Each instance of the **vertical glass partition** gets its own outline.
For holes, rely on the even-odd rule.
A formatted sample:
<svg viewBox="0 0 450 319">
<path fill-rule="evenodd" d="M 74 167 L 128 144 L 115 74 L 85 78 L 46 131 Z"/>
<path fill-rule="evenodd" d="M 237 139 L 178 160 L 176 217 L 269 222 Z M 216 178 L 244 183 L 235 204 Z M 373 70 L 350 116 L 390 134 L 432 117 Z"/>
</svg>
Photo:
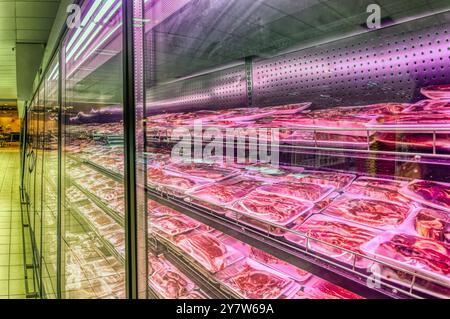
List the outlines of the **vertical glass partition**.
<svg viewBox="0 0 450 319">
<path fill-rule="evenodd" d="M 63 276 L 62 280 L 63 298 L 122 298 L 126 296 L 125 289 L 124 184 L 123 125 L 122 24 L 122 9 L 120 0 L 97 1 L 89 0 L 81 4 L 81 26 L 69 30 L 62 47 L 63 75 L 63 148 L 63 222 Z"/>
</svg>

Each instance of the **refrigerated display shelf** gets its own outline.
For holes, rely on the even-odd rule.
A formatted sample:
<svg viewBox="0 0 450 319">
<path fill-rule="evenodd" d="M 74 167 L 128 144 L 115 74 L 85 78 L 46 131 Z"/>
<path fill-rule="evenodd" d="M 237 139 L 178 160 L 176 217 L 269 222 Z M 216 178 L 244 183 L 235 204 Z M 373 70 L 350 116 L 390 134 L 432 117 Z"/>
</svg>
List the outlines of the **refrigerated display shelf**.
<svg viewBox="0 0 450 319">
<path fill-rule="evenodd" d="M 94 169 L 98 172 L 118 182 L 122 183 L 124 178 L 123 174 L 107 169 L 98 164 L 95 163 L 87 159 L 82 159 L 78 158 L 75 156 L 71 155 L 67 155 L 70 159 L 82 165 L 86 165 Z"/>
<path fill-rule="evenodd" d="M 148 237 L 149 245 L 152 249 L 152 253 L 157 255 L 162 254 L 166 257 L 169 262 L 179 269 L 189 269 L 189 273 L 184 274 L 191 280 L 203 291 L 213 298 L 226 299 L 238 298 L 231 291 L 222 285 L 207 272 L 199 266 L 192 260 L 182 253 L 178 248 L 168 241 L 156 235 L 153 235 Z M 157 244 L 155 248 L 153 244 Z"/>
<path fill-rule="evenodd" d="M 416 278 L 424 278 L 419 274 L 374 259 L 310 237 L 296 232 L 307 240 L 306 248 L 295 246 L 283 240 L 278 239 L 273 236 L 229 218 L 220 216 L 205 208 L 188 202 L 183 198 L 176 197 L 147 187 L 147 193 L 149 198 L 163 205 L 171 208 L 245 243 L 262 250 L 276 257 L 333 283 L 350 290 L 355 293 L 367 298 L 419 298 L 430 297 L 430 295 L 422 292 L 414 286 Z M 412 276 L 411 284 L 407 287 L 390 282 L 381 282 L 379 288 L 368 289 L 368 280 L 374 279 L 368 273 L 357 269 L 354 265 L 344 265 L 326 256 L 308 249 L 310 241 L 315 241 L 341 250 L 353 255 L 356 261 L 357 256 L 382 264 Z M 425 276 L 424 280 L 431 280 Z"/>
<path fill-rule="evenodd" d="M 124 256 L 115 248 L 113 244 L 104 238 L 97 229 L 76 207 L 76 205 L 72 204 L 69 203 L 68 210 L 75 213 L 71 215 L 77 220 L 80 225 L 86 225 L 89 231 L 90 231 L 96 235 L 96 236 L 112 255 L 116 257 L 118 261 L 120 261 L 124 266 L 125 264 L 125 256 Z"/>
<path fill-rule="evenodd" d="M 108 207 L 107 206 L 101 199 L 87 190 L 72 179 L 68 179 L 70 184 L 75 186 L 93 202 L 122 227 L 124 226 L 124 218 L 117 212 Z"/>
</svg>

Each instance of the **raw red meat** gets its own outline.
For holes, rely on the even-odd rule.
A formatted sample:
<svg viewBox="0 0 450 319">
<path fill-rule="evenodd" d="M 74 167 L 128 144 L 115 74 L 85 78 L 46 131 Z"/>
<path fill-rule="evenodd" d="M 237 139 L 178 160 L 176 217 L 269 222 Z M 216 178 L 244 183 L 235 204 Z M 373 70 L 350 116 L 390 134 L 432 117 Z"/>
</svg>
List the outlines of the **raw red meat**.
<svg viewBox="0 0 450 319">
<path fill-rule="evenodd" d="M 415 228 L 420 236 L 435 240 L 443 241 L 449 243 L 450 243 L 450 216 L 447 212 L 426 208 L 421 208 L 418 212 L 415 221 Z"/>
<path fill-rule="evenodd" d="M 189 234 L 177 240 L 177 246 L 179 247 L 187 253 L 207 269 L 212 272 L 216 272 L 221 270 L 235 262 L 243 258 L 243 255 L 230 246 L 224 245 L 221 241 L 210 234 L 206 233 L 195 233 L 193 234 Z"/>
<path fill-rule="evenodd" d="M 190 193 L 190 195 L 205 201 L 218 205 L 229 205 L 243 197 L 250 192 L 263 184 L 262 182 L 253 180 L 246 178 L 233 178 L 210 185 L 207 185 Z"/>
<path fill-rule="evenodd" d="M 165 167 L 166 169 L 171 170 L 178 173 L 196 177 L 200 178 L 204 178 L 209 180 L 216 181 L 232 175 L 237 173 L 235 171 L 230 169 L 222 168 L 216 165 L 209 164 L 203 163 L 182 163 L 180 164 L 171 164 Z"/>
<path fill-rule="evenodd" d="M 304 200 L 314 202 L 320 201 L 334 190 L 334 187 L 324 186 L 319 185 L 310 183 L 305 183 L 297 182 L 293 183 L 287 182 L 275 183 L 277 184 L 266 185 L 262 186 L 257 189 L 258 192 L 272 194 L 280 196 L 287 197 L 299 200 Z"/>
<path fill-rule="evenodd" d="M 406 146 L 411 148 L 424 149 L 432 150 L 434 144 L 437 150 L 450 150 L 450 134 L 442 133 L 437 133 L 434 139 L 432 132 L 430 133 L 378 133 L 376 139 L 378 141 L 385 144 L 393 146 Z"/>
<path fill-rule="evenodd" d="M 279 115 L 290 114 L 294 114 L 302 111 L 310 107 L 312 103 L 308 102 L 305 102 L 307 103 L 290 104 L 278 106 L 271 106 L 263 108 L 263 110 L 267 110 L 271 112 L 275 112 L 275 114 Z"/>
<path fill-rule="evenodd" d="M 435 85 L 427 87 L 421 89 L 421 93 L 427 97 L 433 99 L 450 99 L 450 84 L 441 84 L 439 85 Z"/>
<path fill-rule="evenodd" d="M 409 184 L 406 188 L 399 190 L 402 194 L 415 200 L 434 207 L 445 210 L 450 211 L 450 184 L 431 181 L 420 180 L 416 180 Z"/>
<path fill-rule="evenodd" d="M 297 217 L 311 209 L 313 205 L 310 203 L 304 202 L 291 198 L 283 197 L 275 194 L 263 193 L 258 190 L 252 192 L 242 200 L 235 204 L 236 209 L 245 213 L 263 220 L 283 225 L 290 222 Z"/>
<path fill-rule="evenodd" d="M 369 226 L 385 229 L 386 228 L 393 228 L 399 226 L 409 215 L 411 208 L 409 205 L 366 198 L 356 198 L 344 195 L 335 200 L 332 205 L 331 205 L 322 212 L 325 214 L 342 218 Z"/>
<path fill-rule="evenodd" d="M 411 200 L 405 197 L 398 192 L 401 183 L 393 181 L 382 179 L 369 178 L 361 177 L 356 180 L 347 188 L 345 192 L 346 194 L 357 195 L 374 199 L 391 201 L 396 202 L 402 204 L 406 204 L 411 202 Z"/>
<path fill-rule="evenodd" d="M 300 290 L 295 297 L 299 299 L 363 299 L 362 297 L 341 287 L 324 280 L 319 279 L 311 285 L 305 286 L 304 290 Z"/>
<path fill-rule="evenodd" d="M 300 174 L 293 174 L 287 177 L 290 180 L 297 181 L 299 182 L 333 186 L 339 191 L 343 189 L 349 185 L 354 179 L 356 175 L 349 174 L 345 174 L 336 172 L 316 171 L 305 171 Z"/>
<path fill-rule="evenodd" d="M 405 113 L 394 115 L 384 116 L 377 118 L 372 126 L 376 127 L 381 126 L 392 126 L 413 127 L 417 127 L 422 128 L 425 126 L 429 126 L 434 127 L 437 125 L 441 126 L 445 125 L 449 126 L 450 122 L 450 113 L 441 111 L 436 111 L 417 114 L 413 113 Z"/>
<path fill-rule="evenodd" d="M 415 113 L 416 114 L 425 112 L 444 111 L 450 111 L 450 100 L 422 100 L 412 105 L 412 106 L 405 110 L 405 114 L 407 112 Z"/>
<path fill-rule="evenodd" d="M 319 215 L 314 215 L 305 222 L 292 228 L 294 230 L 307 235 L 312 238 L 319 239 L 323 241 L 357 253 L 362 253 L 360 249 L 361 245 L 372 239 L 378 234 L 375 230 L 371 230 L 347 223 L 342 221 L 336 220 Z M 315 249 L 336 255 L 340 258 L 346 259 L 352 263 L 351 256 L 346 258 L 343 251 L 337 248 L 332 247 L 328 245 L 311 240 L 310 245 Z M 292 234 L 290 235 L 286 235 L 286 239 L 305 245 L 306 239 Z"/>
<path fill-rule="evenodd" d="M 167 264 L 166 267 L 156 272 L 149 277 L 150 285 L 156 290 L 164 297 L 170 299 L 177 299 L 184 295 L 188 294 L 193 288 L 194 284 L 185 276 L 173 267 L 167 268 Z"/>
<path fill-rule="evenodd" d="M 235 274 L 224 281 L 227 285 L 245 298 L 252 299 L 275 299 L 280 297 L 288 286 L 293 283 L 293 281 L 277 272 L 250 259 L 248 259 L 241 265 L 239 265 L 239 269 L 235 271 Z"/>
<path fill-rule="evenodd" d="M 446 276 L 450 275 L 450 245 L 445 243 L 406 234 L 395 234 L 391 239 L 380 244 L 376 251 L 376 253 L 383 256 L 409 265 L 415 267 L 428 270 L 434 273 L 441 274 Z"/>
<path fill-rule="evenodd" d="M 195 229 L 200 226 L 200 224 L 191 219 L 180 214 L 179 216 L 166 216 L 158 218 L 152 220 L 149 226 L 154 227 L 166 234 L 170 236 L 175 236 Z"/>
</svg>

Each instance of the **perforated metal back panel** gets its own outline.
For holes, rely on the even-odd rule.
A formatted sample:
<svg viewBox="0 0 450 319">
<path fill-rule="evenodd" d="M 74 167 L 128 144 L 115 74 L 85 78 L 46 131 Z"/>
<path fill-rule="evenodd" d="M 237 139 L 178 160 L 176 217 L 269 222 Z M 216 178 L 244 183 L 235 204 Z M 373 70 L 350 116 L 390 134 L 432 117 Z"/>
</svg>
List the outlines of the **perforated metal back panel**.
<svg viewBox="0 0 450 319">
<path fill-rule="evenodd" d="M 446 12 L 428 17 L 414 20 L 379 30 L 372 31 L 320 45 L 269 58 L 259 59 L 253 62 L 252 70 L 253 88 L 253 105 L 262 106 L 309 101 L 314 102 L 315 108 L 345 105 L 359 105 L 382 102 L 408 102 L 421 99 L 420 88 L 432 84 L 450 83 L 450 30 L 450 13 Z M 247 105 L 247 96 L 244 60 L 243 65 L 152 87 L 147 91 L 147 104 L 150 110 L 178 110 L 189 109 L 237 107 Z"/>
<path fill-rule="evenodd" d="M 367 103 L 395 101 L 407 102 L 420 99 L 419 89 L 424 86 L 442 83 L 450 83 L 450 56 L 449 45 L 450 15 L 447 13 L 422 19 L 344 39 L 276 57 L 259 61 L 254 64 L 254 100 L 256 105 L 270 105 L 303 101 L 312 101 L 316 107 L 339 105 L 361 105 Z"/>
<path fill-rule="evenodd" d="M 160 111 L 163 110 L 169 111 L 207 108 L 222 108 L 240 106 L 246 106 L 246 88 L 245 67 L 242 65 L 194 77 L 173 82 L 152 88 L 147 93 L 147 107 L 149 111 L 156 110 Z"/>
</svg>

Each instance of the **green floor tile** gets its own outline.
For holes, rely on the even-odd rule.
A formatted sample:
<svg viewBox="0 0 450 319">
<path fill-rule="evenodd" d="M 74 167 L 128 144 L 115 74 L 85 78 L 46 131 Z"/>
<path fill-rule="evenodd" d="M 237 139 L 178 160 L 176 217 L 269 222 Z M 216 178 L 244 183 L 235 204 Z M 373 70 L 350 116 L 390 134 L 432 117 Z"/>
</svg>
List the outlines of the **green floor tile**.
<svg viewBox="0 0 450 319">
<path fill-rule="evenodd" d="M 9 279 L 12 280 L 22 279 L 23 280 L 25 279 L 25 275 L 24 268 L 21 266 L 10 266 Z"/>
<path fill-rule="evenodd" d="M 4 222 L 0 221 L 0 229 L 9 229 L 11 228 L 11 224 L 10 221 Z"/>
<path fill-rule="evenodd" d="M 0 229 L 0 236 L 10 236 L 11 234 L 11 230 L 8 228 L 4 229 Z"/>
<path fill-rule="evenodd" d="M 9 295 L 9 281 L 7 280 L 3 280 L 1 281 L 0 282 L 0 296 L 5 296 Z"/>
<path fill-rule="evenodd" d="M 10 280 L 9 283 L 9 294 L 10 296 L 15 295 L 23 295 L 26 293 L 25 288 L 24 280 Z"/>
<path fill-rule="evenodd" d="M 0 266 L 0 280 L 8 280 L 9 276 L 9 267 L 7 266 Z"/>
<path fill-rule="evenodd" d="M 11 266 L 16 266 L 23 265 L 23 254 L 21 253 L 13 253 L 9 255 L 9 261 Z"/>
<path fill-rule="evenodd" d="M 10 254 L 1 254 L 0 257 L 0 266 L 9 266 L 10 264 Z"/>
<path fill-rule="evenodd" d="M 8 244 L 4 245 L 0 244 L 0 255 L 5 254 L 9 254 L 10 250 L 10 245 Z"/>
</svg>

